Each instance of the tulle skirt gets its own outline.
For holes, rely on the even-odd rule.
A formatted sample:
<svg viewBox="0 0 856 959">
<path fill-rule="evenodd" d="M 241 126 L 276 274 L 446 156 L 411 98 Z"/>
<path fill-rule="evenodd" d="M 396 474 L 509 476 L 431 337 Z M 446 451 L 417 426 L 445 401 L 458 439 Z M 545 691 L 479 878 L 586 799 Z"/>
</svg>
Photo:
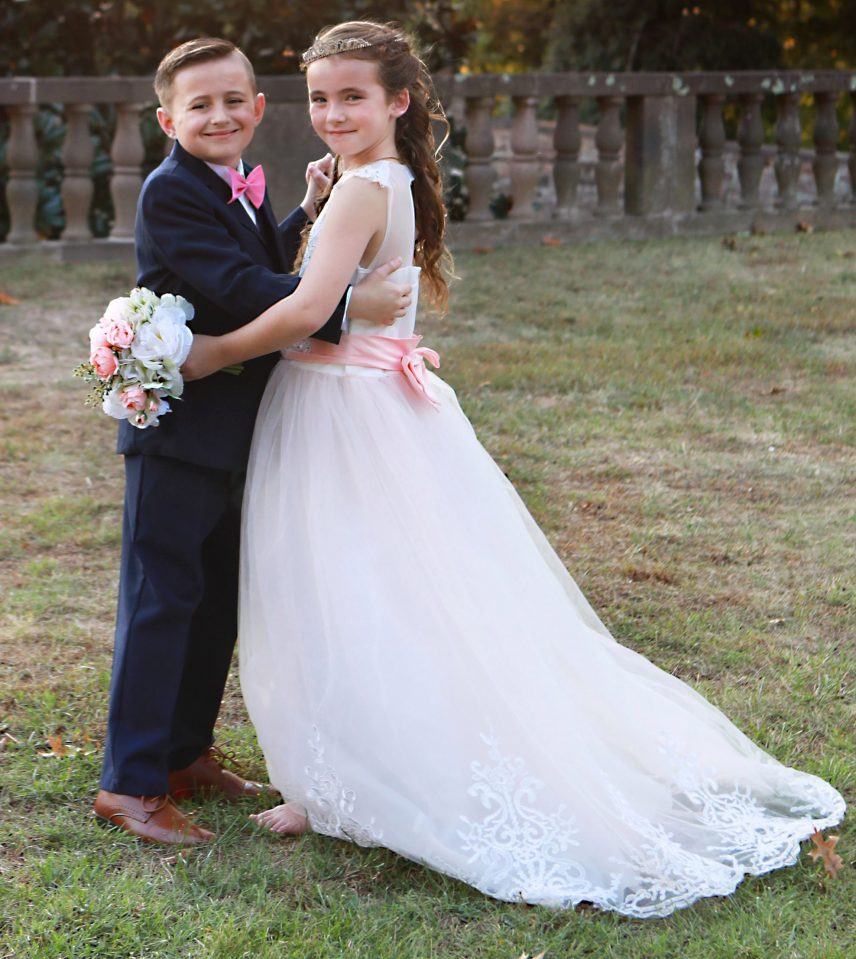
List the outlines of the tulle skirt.
<svg viewBox="0 0 856 959">
<path fill-rule="evenodd" d="M 760 874 L 796 861 L 801 839 L 842 819 L 844 799 L 822 779 L 787 768 L 755 746 L 726 717 L 691 688 L 612 639 L 534 522 L 512 486 L 480 444 L 449 386 L 431 374 L 438 410 L 418 396 L 400 373 L 320 368 L 282 361 L 273 373 L 257 422 L 246 489 L 241 573 L 240 662 L 242 689 L 275 786 L 306 809 L 314 831 L 369 846 L 383 846 L 470 884 L 497 899 L 568 908 L 582 900 L 635 917 L 663 916 L 704 896 L 729 894 L 746 873 Z"/>
</svg>

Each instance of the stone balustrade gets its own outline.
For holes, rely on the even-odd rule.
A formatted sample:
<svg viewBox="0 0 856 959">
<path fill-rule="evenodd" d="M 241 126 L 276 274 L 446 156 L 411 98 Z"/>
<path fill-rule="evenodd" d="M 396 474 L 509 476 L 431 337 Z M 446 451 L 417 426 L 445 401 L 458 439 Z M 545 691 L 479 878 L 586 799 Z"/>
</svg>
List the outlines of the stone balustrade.
<svg viewBox="0 0 856 959">
<path fill-rule="evenodd" d="M 730 232 L 760 224 L 767 229 L 785 229 L 805 221 L 823 228 L 856 227 L 856 72 L 761 72 L 658 74 L 588 73 L 438 76 L 436 89 L 457 126 L 465 129 L 465 181 L 468 199 L 465 221 L 451 224 L 452 243 L 532 241 L 548 233 L 561 237 L 626 236 Z M 0 78 L 0 105 L 9 117 L 6 200 L 11 228 L 0 251 L 58 245 L 37 240 L 34 231 L 37 154 L 34 119 L 39 104 L 62 103 L 67 125 L 63 154 L 62 200 L 67 221 L 60 246 L 67 250 L 130 244 L 143 155 L 139 116 L 153 98 L 149 78 Z M 305 163 L 324 149 L 307 126 L 303 77 L 260 77 L 269 111 L 253 145 L 251 158 L 263 161 L 275 196 L 295 202 Z M 90 112 L 95 103 L 116 105 L 117 127 L 112 146 L 114 222 L 109 240 L 92 240 L 87 222 L 92 194 Z M 509 217 L 497 221 L 494 202 L 497 189 L 508 194 Z M 773 142 L 766 143 L 763 116 L 774 116 Z M 583 114 L 595 125 L 587 155 Z M 736 143 L 726 141 L 726 116 L 735 125 Z M 839 114 L 852 117 L 846 135 L 839 131 Z M 811 126 L 811 138 L 802 134 L 804 120 Z"/>
</svg>

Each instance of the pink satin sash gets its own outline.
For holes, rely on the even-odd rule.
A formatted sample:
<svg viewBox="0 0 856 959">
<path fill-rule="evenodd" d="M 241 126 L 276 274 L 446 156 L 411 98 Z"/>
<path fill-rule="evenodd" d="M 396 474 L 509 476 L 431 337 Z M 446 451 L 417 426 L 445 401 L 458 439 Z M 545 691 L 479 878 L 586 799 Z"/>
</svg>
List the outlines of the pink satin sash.
<svg viewBox="0 0 856 959">
<path fill-rule="evenodd" d="M 423 337 L 416 335 L 406 338 L 395 338 L 376 335 L 355 335 L 343 334 L 339 345 L 319 340 L 308 340 L 305 348 L 287 350 L 284 356 L 291 361 L 317 363 L 329 363 L 358 366 L 403 373 L 411 387 L 437 409 L 440 404 L 426 376 L 425 359 L 438 369 L 440 365 L 439 355 L 432 349 L 418 346 Z"/>
</svg>

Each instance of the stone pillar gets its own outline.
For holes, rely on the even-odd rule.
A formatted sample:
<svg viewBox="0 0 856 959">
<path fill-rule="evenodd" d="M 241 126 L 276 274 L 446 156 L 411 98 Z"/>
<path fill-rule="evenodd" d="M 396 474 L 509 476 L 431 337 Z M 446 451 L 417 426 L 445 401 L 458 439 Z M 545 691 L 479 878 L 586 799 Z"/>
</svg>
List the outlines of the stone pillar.
<svg viewBox="0 0 856 959">
<path fill-rule="evenodd" d="M 10 217 L 10 230 L 7 237 L 7 243 L 31 243 L 36 240 L 35 225 L 35 216 L 38 198 L 36 175 L 38 151 L 34 127 L 34 120 L 37 108 L 32 105 L 9 105 L 7 109 L 10 121 L 10 135 L 6 150 L 6 160 L 9 170 L 9 178 L 7 188 L 7 201 Z"/>
<path fill-rule="evenodd" d="M 785 92 L 776 97 L 777 111 L 776 138 L 778 149 L 775 165 L 775 171 L 778 188 L 778 196 L 776 205 L 785 210 L 794 210 L 797 205 L 797 185 L 800 169 L 799 151 L 801 140 L 801 131 L 798 111 L 799 95 L 794 92 Z"/>
<path fill-rule="evenodd" d="M 698 167 L 701 189 L 701 199 L 700 210 L 705 211 L 721 210 L 725 204 L 723 200 L 725 130 L 723 120 L 722 109 L 725 99 L 724 94 L 708 94 L 701 97 L 702 115 L 699 138 L 701 156 Z"/>
<path fill-rule="evenodd" d="M 597 190 L 596 214 L 604 216 L 616 216 L 622 213 L 620 197 L 620 190 L 622 174 L 620 155 L 623 142 L 623 132 L 620 125 L 619 110 L 624 98 L 620 96 L 601 96 L 596 99 L 600 115 L 595 137 L 597 156 L 595 175 Z"/>
<path fill-rule="evenodd" d="M 848 168 L 850 180 L 850 186 L 851 194 L 850 199 L 851 203 L 856 204 L 856 92 L 850 92 L 851 106 L 851 119 L 848 130 L 848 136 L 850 148 L 850 152 L 848 160 Z"/>
<path fill-rule="evenodd" d="M 815 156 L 813 162 L 813 169 L 815 180 L 818 206 L 824 209 L 830 209 L 835 204 L 834 189 L 838 163 L 836 155 L 836 148 L 838 129 L 836 110 L 837 94 L 829 92 L 815 92 L 814 99 L 816 112 L 813 139 L 815 146 Z"/>
<path fill-rule="evenodd" d="M 570 219 L 574 214 L 580 174 L 579 156 L 581 147 L 581 135 L 579 125 L 579 111 L 580 97 L 561 96 L 556 98 L 557 116 L 554 138 L 554 146 L 556 153 L 554 168 L 554 180 L 556 195 L 556 208 L 554 214 L 559 219 Z"/>
<path fill-rule="evenodd" d="M 513 100 L 515 113 L 511 134 L 512 155 L 510 168 L 512 199 L 511 219 L 529 219 L 533 217 L 534 200 L 539 176 L 538 149 L 538 133 L 536 113 L 538 98 L 530 96 L 514 96 Z"/>
<path fill-rule="evenodd" d="M 117 106 L 117 126 L 111 152 L 114 171 L 111 187 L 115 211 L 115 219 L 111 236 L 122 239 L 133 237 L 136 206 L 142 182 L 141 167 L 144 157 L 144 147 L 140 130 L 140 116 L 146 105 L 137 103 L 122 103 Z"/>
<path fill-rule="evenodd" d="M 62 155 L 65 170 L 61 193 L 66 219 L 66 226 L 62 238 L 67 241 L 82 241 L 91 239 L 88 217 L 93 191 L 91 168 L 93 152 L 90 134 L 90 123 L 91 105 L 87 103 L 66 104 L 67 130 Z"/>
<path fill-rule="evenodd" d="M 668 96 L 629 96 L 627 100 L 627 120 L 625 158 L 625 183 L 624 210 L 631 215 L 656 215 L 674 211 L 689 211 L 695 207 L 694 175 L 695 171 L 695 98 Z"/>
<path fill-rule="evenodd" d="M 494 100 L 493 96 L 466 97 L 466 137 L 465 146 L 467 157 L 466 179 L 469 195 L 469 208 L 467 219 L 481 221 L 493 218 L 490 208 L 491 190 L 495 175 L 492 163 L 494 144 L 491 116 Z"/>
<path fill-rule="evenodd" d="M 760 206 L 759 188 L 763 164 L 761 150 L 764 140 L 764 131 L 760 109 L 763 93 L 752 93 L 739 96 L 741 112 L 737 137 L 740 150 L 738 165 L 741 195 L 740 208 L 751 209 Z"/>
</svg>

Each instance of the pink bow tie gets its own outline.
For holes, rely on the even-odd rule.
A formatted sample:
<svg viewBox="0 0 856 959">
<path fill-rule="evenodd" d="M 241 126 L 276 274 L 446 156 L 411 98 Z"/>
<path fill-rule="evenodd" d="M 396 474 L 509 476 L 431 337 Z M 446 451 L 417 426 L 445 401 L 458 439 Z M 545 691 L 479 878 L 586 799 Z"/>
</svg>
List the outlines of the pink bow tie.
<svg viewBox="0 0 856 959">
<path fill-rule="evenodd" d="M 227 203 L 231 203 L 244 194 L 256 209 L 260 208 L 263 202 L 265 194 L 265 178 L 262 166 L 258 165 L 245 177 L 232 168 L 228 169 L 229 180 L 232 188 L 232 196 Z"/>
</svg>

